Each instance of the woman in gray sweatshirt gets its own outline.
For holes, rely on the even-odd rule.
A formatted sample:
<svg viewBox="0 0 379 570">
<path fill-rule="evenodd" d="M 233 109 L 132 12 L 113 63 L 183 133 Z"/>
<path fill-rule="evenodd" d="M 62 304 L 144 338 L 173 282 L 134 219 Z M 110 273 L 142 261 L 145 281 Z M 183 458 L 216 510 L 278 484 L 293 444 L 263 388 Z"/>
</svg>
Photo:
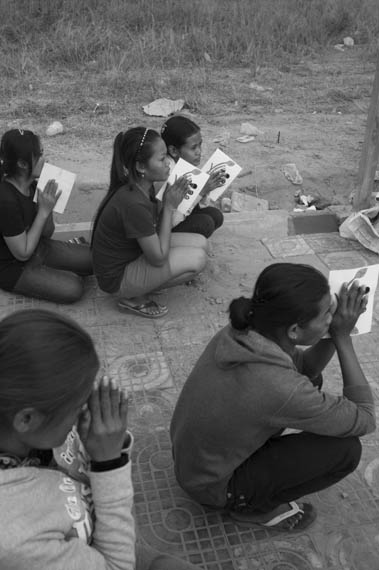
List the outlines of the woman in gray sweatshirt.
<svg viewBox="0 0 379 570">
<path fill-rule="evenodd" d="M 350 287 L 342 286 L 337 303 L 333 303 L 326 278 L 313 267 L 298 264 L 278 263 L 267 267 L 259 276 L 251 299 L 237 298 L 230 304 L 230 324 L 215 335 L 203 352 L 186 382 L 177 403 L 171 425 L 171 435 L 176 474 L 179 484 L 196 500 L 203 504 L 224 509 L 240 524 L 258 524 L 288 531 L 301 531 L 314 521 L 316 514 L 312 504 L 294 502 L 304 495 L 321 490 L 335 483 L 353 471 L 359 463 L 361 452 L 359 437 L 375 430 L 375 415 L 372 393 L 357 359 L 350 335 L 359 316 L 366 308 L 368 291 L 354 282 Z M 336 350 L 341 367 L 343 390 L 340 396 L 321 390 L 321 373 Z M 284 428 L 294 428 L 301 433 L 282 435 Z M 310 346 L 305 350 L 300 350 L 297 345 Z M 330 338 L 323 338 L 329 330 Z"/>
</svg>

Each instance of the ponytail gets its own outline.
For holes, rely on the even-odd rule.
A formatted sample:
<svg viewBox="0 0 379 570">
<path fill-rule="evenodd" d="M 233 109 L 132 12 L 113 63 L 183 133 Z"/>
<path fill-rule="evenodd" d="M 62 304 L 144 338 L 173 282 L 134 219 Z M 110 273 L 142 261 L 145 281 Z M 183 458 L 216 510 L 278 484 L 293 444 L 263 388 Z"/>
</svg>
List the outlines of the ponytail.
<svg viewBox="0 0 379 570">
<path fill-rule="evenodd" d="M 232 327 L 238 330 L 243 330 L 249 327 L 251 314 L 251 300 L 245 297 L 241 296 L 230 303 L 229 310 L 229 316 Z"/>
<path fill-rule="evenodd" d="M 107 193 L 101 202 L 96 213 L 93 224 L 91 239 L 91 249 L 93 246 L 95 231 L 100 217 L 105 207 L 118 189 L 129 181 L 129 173 L 123 163 L 122 156 L 122 146 L 124 134 L 123 132 L 119 132 L 114 141 L 113 148 L 113 154 L 110 172 L 110 184 Z"/>
<path fill-rule="evenodd" d="M 117 190 L 123 186 L 127 186 L 129 190 L 133 190 L 133 184 L 138 180 L 139 174 L 137 170 L 137 162 L 144 164 L 150 159 L 153 153 L 152 145 L 159 137 L 158 133 L 154 130 L 143 127 L 135 127 L 123 132 L 119 132 L 114 141 L 113 148 L 113 153 L 110 174 L 110 182 L 107 194 L 101 202 L 94 219 L 91 240 L 91 247 L 93 247 L 95 232 L 101 215 L 104 209 Z"/>
</svg>

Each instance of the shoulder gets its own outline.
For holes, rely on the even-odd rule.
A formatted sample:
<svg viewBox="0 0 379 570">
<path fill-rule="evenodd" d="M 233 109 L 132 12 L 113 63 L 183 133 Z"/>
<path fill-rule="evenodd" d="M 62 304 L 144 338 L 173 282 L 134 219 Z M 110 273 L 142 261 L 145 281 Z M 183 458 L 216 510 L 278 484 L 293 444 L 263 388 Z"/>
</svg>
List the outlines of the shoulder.
<svg viewBox="0 0 379 570">
<path fill-rule="evenodd" d="M 17 200 L 17 192 L 13 186 L 13 185 L 8 182 L 4 181 L 3 180 L 0 184 L 0 201 L 9 201 L 16 202 Z"/>
</svg>

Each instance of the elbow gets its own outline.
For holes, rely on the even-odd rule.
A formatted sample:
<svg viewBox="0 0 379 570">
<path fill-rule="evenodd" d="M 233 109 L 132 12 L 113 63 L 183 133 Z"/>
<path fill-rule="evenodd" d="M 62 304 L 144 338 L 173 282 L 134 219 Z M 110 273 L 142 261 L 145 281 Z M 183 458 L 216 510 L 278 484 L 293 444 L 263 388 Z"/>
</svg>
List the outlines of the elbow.
<svg viewBox="0 0 379 570">
<path fill-rule="evenodd" d="M 162 267 L 166 262 L 166 258 L 162 257 L 160 257 L 158 258 L 150 259 L 148 260 L 151 265 L 155 267 Z"/>
<path fill-rule="evenodd" d="M 25 253 L 24 254 L 20 253 L 17 253 L 17 255 L 13 254 L 17 261 L 24 262 L 28 261 L 30 259 L 31 255 L 31 254 L 29 255 Z"/>
<path fill-rule="evenodd" d="M 368 416 L 366 421 L 362 427 L 359 434 L 358 435 L 359 437 L 367 435 L 374 432 L 376 429 L 376 420 L 375 415 L 372 415 Z"/>
<path fill-rule="evenodd" d="M 376 429 L 376 419 L 373 415 L 373 417 L 371 417 L 369 422 L 368 423 L 366 433 L 367 434 L 374 432 Z"/>
</svg>

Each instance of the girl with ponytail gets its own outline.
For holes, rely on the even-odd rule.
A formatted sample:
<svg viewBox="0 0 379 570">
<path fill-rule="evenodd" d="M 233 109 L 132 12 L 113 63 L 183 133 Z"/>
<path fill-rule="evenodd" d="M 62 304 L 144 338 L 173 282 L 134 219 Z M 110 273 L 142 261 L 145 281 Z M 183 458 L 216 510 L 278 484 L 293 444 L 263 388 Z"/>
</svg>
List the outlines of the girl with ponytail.
<svg viewBox="0 0 379 570">
<path fill-rule="evenodd" d="M 100 205 L 94 221 L 92 240 L 94 271 L 101 289 L 117 296 L 119 309 L 148 318 L 157 318 L 167 314 L 167 307 L 160 305 L 147 296 L 150 292 L 182 283 L 191 279 L 205 267 L 207 240 L 200 234 L 171 234 L 172 218 L 174 212 L 188 190 L 188 181 L 182 177 L 166 191 L 161 210 L 155 195 L 153 183 L 167 180 L 169 172 L 166 144 L 155 130 L 142 127 L 136 127 L 120 133 L 115 138 L 108 193 Z"/>
<path fill-rule="evenodd" d="M 56 181 L 49 180 L 43 192 L 35 189 L 44 163 L 43 148 L 39 137 L 30 130 L 11 129 L 2 136 L 0 147 L 0 287 L 5 290 L 58 303 L 71 303 L 80 299 L 84 291 L 83 277 L 92 273 L 92 260 L 89 245 L 62 242 L 51 238 L 54 231 L 53 210 L 59 196 Z M 37 192 L 37 202 L 33 201 Z"/>
<path fill-rule="evenodd" d="M 327 279 L 313 267 L 299 264 L 277 263 L 266 267 L 259 276 L 251 299 L 241 297 L 232 301 L 229 308 L 230 324 L 215 335 L 203 352 L 186 382 L 176 406 L 171 425 L 171 435 L 176 474 L 179 483 L 193 498 L 203 504 L 226 509 L 232 519 L 242 526 L 258 525 L 288 532 L 303 531 L 316 519 L 316 510 L 312 504 L 295 502 L 302 496 L 322 490 L 342 479 L 357 467 L 362 452 L 359 437 L 375 430 L 375 414 L 372 393 L 357 359 L 350 335 L 360 314 L 365 311 L 368 291 L 354 282 L 349 288 L 344 284 L 336 301 L 331 298 Z M 336 351 L 341 367 L 343 392 L 339 395 L 322 390 L 322 372 Z M 293 428 L 301 432 L 282 435 L 285 428 Z M 298 345 L 309 346 L 304 351 Z"/>
</svg>

